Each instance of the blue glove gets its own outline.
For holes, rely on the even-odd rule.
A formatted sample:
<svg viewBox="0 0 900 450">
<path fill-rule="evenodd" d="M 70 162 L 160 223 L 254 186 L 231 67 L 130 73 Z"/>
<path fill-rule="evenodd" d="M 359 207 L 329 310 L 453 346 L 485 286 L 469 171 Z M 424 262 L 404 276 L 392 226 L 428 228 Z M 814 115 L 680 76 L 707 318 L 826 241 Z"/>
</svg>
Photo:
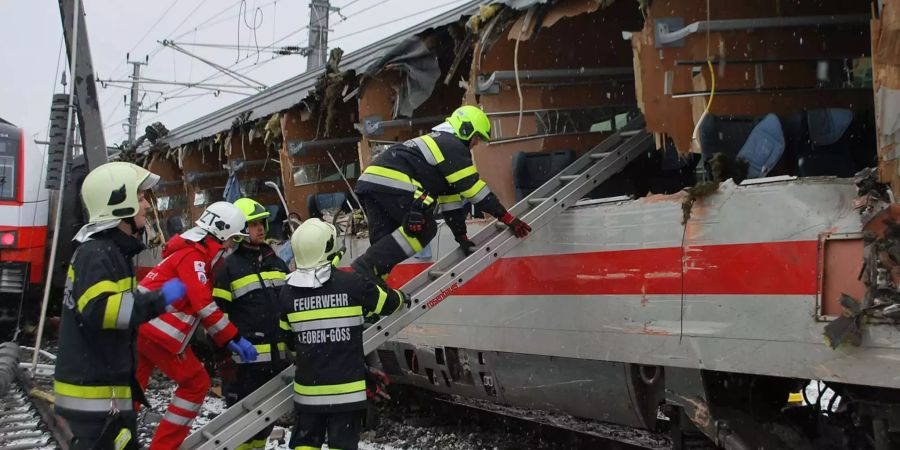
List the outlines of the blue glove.
<svg viewBox="0 0 900 450">
<path fill-rule="evenodd" d="M 160 289 L 165 301 L 167 307 L 168 306 L 184 297 L 186 290 L 184 283 L 179 278 L 173 278 L 165 283 Z"/>
<path fill-rule="evenodd" d="M 240 337 L 236 340 L 228 341 L 227 348 L 240 357 L 242 362 L 252 362 L 256 360 L 258 356 L 258 353 L 254 347 L 249 341 L 242 337 Z"/>
</svg>

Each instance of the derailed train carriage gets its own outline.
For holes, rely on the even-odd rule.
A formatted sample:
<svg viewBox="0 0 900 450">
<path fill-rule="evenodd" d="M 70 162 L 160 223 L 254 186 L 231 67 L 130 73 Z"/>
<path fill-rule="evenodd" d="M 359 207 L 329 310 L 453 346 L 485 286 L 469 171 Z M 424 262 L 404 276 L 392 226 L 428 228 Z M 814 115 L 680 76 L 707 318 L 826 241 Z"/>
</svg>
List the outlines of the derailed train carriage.
<svg viewBox="0 0 900 450">
<path fill-rule="evenodd" d="M 169 180 L 159 205 L 172 233 L 218 196 L 225 181 L 277 208 L 277 198 L 263 184 L 272 180 L 283 185 L 289 209 L 307 218 L 310 204 L 347 197 L 341 174 L 351 182 L 376 150 L 425 132 L 461 101 L 481 105 L 492 119 L 494 140 L 472 149 L 479 172 L 508 206 L 641 113 L 656 141 L 653 149 L 558 216 L 376 352 L 383 366 L 395 381 L 438 392 L 650 429 L 671 429 L 678 446 L 685 436 L 702 435 L 723 448 L 894 447 L 900 425 L 900 383 L 892 374 L 900 352 L 893 302 L 897 258 L 890 250 L 897 231 L 884 220 L 897 214 L 889 206 L 900 183 L 893 146 L 897 75 L 893 41 L 900 18 L 890 5 L 825 0 L 806 2 L 730 2 L 727 7 L 698 0 L 606 1 L 468 3 L 427 22 L 345 56 L 336 53 L 326 68 L 296 77 L 255 96 L 173 130 L 151 154 L 149 165 Z M 444 229 L 428 250 L 397 267 L 390 281 L 399 287 L 456 247 Z M 833 403 L 789 404 L 789 394 L 803 390 L 810 380 L 822 381 L 837 394 Z M 367 246 L 363 236 L 347 233 L 351 258 Z M 859 170 L 877 165 L 878 171 L 852 178 Z M 474 210 L 471 227 L 485 223 Z"/>
</svg>

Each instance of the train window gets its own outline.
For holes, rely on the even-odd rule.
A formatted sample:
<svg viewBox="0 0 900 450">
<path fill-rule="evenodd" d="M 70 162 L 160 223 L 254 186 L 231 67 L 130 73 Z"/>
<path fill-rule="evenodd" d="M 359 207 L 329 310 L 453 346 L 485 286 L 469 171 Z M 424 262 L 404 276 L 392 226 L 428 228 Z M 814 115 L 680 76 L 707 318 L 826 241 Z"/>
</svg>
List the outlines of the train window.
<svg viewBox="0 0 900 450">
<path fill-rule="evenodd" d="M 0 201 L 12 201 L 16 200 L 17 171 L 16 171 L 19 147 L 17 140 L 0 138 Z"/>
<path fill-rule="evenodd" d="M 317 183 L 339 181 L 342 179 L 332 163 L 322 164 L 307 164 L 295 166 L 293 174 L 294 185 L 299 186 Z M 342 171 L 344 176 L 348 179 L 354 179 L 359 177 L 359 165 L 357 161 L 342 163 Z"/>
<path fill-rule="evenodd" d="M 166 211 L 183 208 L 186 206 L 186 199 L 184 195 L 174 195 L 170 196 L 165 196 L 157 198 L 157 209 L 160 211 Z"/>
<path fill-rule="evenodd" d="M 224 196 L 224 188 L 218 187 L 198 191 L 195 193 L 193 206 L 204 206 L 212 203 L 216 201 L 223 200 Z"/>
</svg>

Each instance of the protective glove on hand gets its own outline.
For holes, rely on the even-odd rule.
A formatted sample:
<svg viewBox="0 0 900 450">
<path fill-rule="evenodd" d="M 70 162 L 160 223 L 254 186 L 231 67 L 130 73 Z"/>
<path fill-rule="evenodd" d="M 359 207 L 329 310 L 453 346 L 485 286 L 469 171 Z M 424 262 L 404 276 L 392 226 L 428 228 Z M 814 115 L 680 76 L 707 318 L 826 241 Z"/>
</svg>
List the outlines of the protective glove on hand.
<svg viewBox="0 0 900 450">
<path fill-rule="evenodd" d="M 258 352 L 248 340 L 242 337 L 240 337 L 228 342 L 227 346 L 229 350 L 236 354 L 240 357 L 242 362 L 252 362 L 256 360 L 258 356 Z"/>
<path fill-rule="evenodd" d="M 408 233 L 420 233 L 424 228 L 427 220 L 426 213 L 429 208 L 425 203 L 428 197 L 428 193 L 423 193 L 413 201 L 410 207 L 410 211 L 406 215 L 404 219 L 404 230 Z"/>
<path fill-rule="evenodd" d="M 523 238 L 527 236 L 532 230 L 530 226 L 516 217 L 507 212 L 506 214 L 499 219 L 502 223 L 506 224 L 513 233 L 519 238 Z"/>
<path fill-rule="evenodd" d="M 460 248 L 466 256 L 473 254 L 476 250 L 476 244 L 469 239 L 466 234 L 455 236 L 456 243 L 457 242 Z"/>
<path fill-rule="evenodd" d="M 168 306 L 184 297 L 186 290 L 184 283 L 179 278 L 174 278 L 164 283 L 160 291 L 165 301 L 166 306 Z"/>
<path fill-rule="evenodd" d="M 398 289 L 396 291 L 400 297 L 400 298 L 403 303 L 407 308 L 411 308 L 412 306 L 412 302 L 410 294 L 408 294 Z"/>
</svg>

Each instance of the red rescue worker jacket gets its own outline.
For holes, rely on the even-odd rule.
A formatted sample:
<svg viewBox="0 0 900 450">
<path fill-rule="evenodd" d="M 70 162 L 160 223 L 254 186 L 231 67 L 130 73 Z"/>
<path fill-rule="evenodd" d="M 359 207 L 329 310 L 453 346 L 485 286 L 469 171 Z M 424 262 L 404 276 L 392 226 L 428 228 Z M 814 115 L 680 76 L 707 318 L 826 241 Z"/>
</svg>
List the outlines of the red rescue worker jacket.
<svg viewBox="0 0 900 450">
<path fill-rule="evenodd" d="M 165 282 L 176 277 L 182 280 L 186 287 L 186 295 L 180 300 L 167 307 L 167 312 L 142 325 L 139 330 L 140 334 L 162 346 L 174 354 L 182 351 L 198 318 L 207 333 L 218 346 L 222 347 L 237 336 L 238 331 L 212 299 L 212 261 L 222 247 L 216 240 L 208 236 L 198 242 L 186 239 L 180 235 L 176 235 L 167 242 L 162 253 L 163 261 L 147 274 L 139 284 L 141 288 L 151 291 L 161 288 Z"/>
</svg>

